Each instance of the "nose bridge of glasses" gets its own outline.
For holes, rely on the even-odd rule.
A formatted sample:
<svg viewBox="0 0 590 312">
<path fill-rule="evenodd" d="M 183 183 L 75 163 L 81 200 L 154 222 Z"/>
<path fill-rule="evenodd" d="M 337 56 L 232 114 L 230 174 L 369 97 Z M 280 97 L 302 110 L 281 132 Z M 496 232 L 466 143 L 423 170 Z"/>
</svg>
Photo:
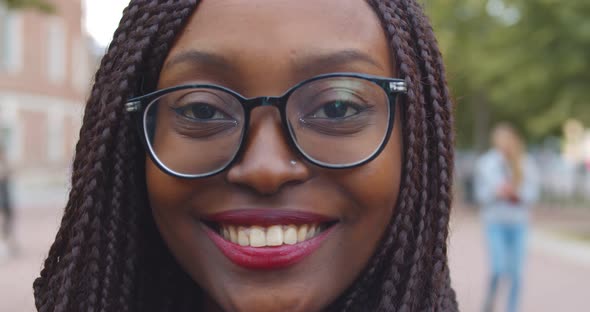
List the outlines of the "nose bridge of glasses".
<svg viewBox="0 0 590 312">
<path fill-rule="evenodd" d="M 244 103 L 246 110 L 251 110 L 257 107 L 272 106 L 278 107 L 279 109 L 284 97 L 270 96 L 263 96 L 259 97 L 251 98 L 245 100 Z"/>
<path fill-rule="evenodd" d="M 251 140 L 253 136 L 257 136 L 252 132 L 256 132 L 254 129 L 268 126 L 266 125 L 260 125 L 267 123 L 273 124 L 277 127 L 272 131 L 279 133 L 283 137 L 289 134 L 284 130 L 286 126 L 283 117 L 284 103 L 286 100 L 286 96 L 262 96 L 245 100 L 244 104 L 248 122 L 249 124 L 246 136 L 246 141 Z M 259 110 L 253 111 L 255 108 L 259 108 Z M 276 109 L 272 109 L 273 106 Z"/>
<path fill-rule="evenodd" d="M 281 119 L 277 111 L 269 108 L 263 109 L 254 111 L 249 122 L 250 123 L 243 145 L 241 155 L 239 157 L 242 163 L 254 163 L 262 167 L 271 166 L 276 163 L 283 164 L 296 157 L 295 155 L 296 151 L 292 150 L 288 137 L 288 133 L 284 131 Z M 267 107 L 273 105 L 263 105 Z"/>
</svg>

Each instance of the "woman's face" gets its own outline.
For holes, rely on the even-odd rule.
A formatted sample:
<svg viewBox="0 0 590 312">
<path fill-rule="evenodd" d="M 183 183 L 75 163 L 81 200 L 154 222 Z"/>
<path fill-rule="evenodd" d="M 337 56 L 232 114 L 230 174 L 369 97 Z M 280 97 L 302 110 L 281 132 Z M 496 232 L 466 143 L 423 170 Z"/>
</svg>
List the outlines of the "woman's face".
<svg viewBox="0 0 590 312">
<path fill-rule="evenodd" d="M 291 148 L 282 129 L 279 112 L 275 107 L 264 106 L 253 109 L 244 149 L 237 162 L 222 173 L 211 177 L 191 180 L 175 178 L 158 169 L 148 157 L 146 171 L 150 204 L 161 235 L 178 262 L 207 294 L 209 308 L 228 311 L 318 311 L 332 302 L 353 283 L 375 251 L 393 212 L 399 190 L 401 166 L 400 122 L 396 118 L 393 132 L 382 153 L 374 160 L 360 167 L 338 170 L 321 168 L 307 162 Z M 377 16 L 364 0 L 285 1 L 267 0 L 204 0 L 199 6 L 172 47 L 161 72 L 158 87 L 163 88 L 190 83 L 211 83 L 225 86 L 247 97 L 280 95 L 296 83 L 317 75 L 335 72 L 355 72 L 395 78 L 386 37 Z M 282 245 L 261 247 L 265 243 L 255 243 L 265 234 L 284 238 Z M 212 228 L 220 229 L 222 222 L 230 238 L 225 239 Z M 310 231 L 314 223 L 325 231 Z M 206 226 L 202 220 L 216 220 Z M 297 243 L 291 242 L 297 233 Z"/>
<path fill-rule="evenodd" d="M 519 142 L 517 137 L 511 129 L 503 127 L 498 127 L 493 131 L 492 136 L 492 143 L 496 149 L 504 155 L 508 157 L 515 155 L 519 150 Z"/>
</svg>

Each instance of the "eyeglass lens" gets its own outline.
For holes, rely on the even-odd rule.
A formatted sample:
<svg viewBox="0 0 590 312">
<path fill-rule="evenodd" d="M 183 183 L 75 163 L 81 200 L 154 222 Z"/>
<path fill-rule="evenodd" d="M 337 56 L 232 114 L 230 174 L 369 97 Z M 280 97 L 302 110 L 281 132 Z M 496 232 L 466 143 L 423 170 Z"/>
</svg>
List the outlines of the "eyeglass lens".
<svg viewBox="0 0 590 312">
<path fill-rule="evenodd" d="M 360 162 L 372 156 L 383 144 L 389 125 L 390 106 L 387 94 L 380 86 L 368 80 L 351 77 L 330 77 L 311 81 L 300 86 L 289 97 L 285 106 L 285 117 L 290 134 L 299 151 L 313 162 L 329 166 L 346 166 Z M 243 105 L 237 97 L 225 91 L 211 88 L 192 88 L 174 91 L 161 96 L 150 103 L 146 109 L 144 116 L 144 127 L 149 148 L 155 157 L 163 166 L 176 173 L 187 175 L 203 175 L 224 168 L 233 160 L 240 147 L 246 127 L 246 113 Z"/>
</svg>

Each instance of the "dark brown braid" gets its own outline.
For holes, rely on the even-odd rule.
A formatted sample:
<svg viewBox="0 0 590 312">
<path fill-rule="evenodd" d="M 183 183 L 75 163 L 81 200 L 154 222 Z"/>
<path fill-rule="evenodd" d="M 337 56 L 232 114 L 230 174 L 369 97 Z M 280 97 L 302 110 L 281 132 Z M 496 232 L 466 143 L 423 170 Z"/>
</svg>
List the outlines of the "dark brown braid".
<svg viewBox="0 0 590 312">
<path fill-rule="evenodd" d="M 34 282 L 35 300 L 38 311 L 195 311 L 199 309 L 201 290 L 177 264 L 163 242 L 155 226 L 148 206 L 144 173 L 145 154 L 131 119 L 124 109 L 125 99 L 154 89 L 163 62 L 177 35 L 197 5 L 197 0 L 133 0 L 125 10 L 120 25 L 95 77 L 95 83 L 88 101 L 73 166 L 72 187 L 61 224 L 40 275 Z M 430 24 L 415 0 L 370 1 L 385 29 L 396 64 L 398 76 L 406 80 L 410 89 L 398 105 L 401 114 L 404 149 L 403 177 L 395 213 L 379 248 L 357 280 L 329 309 L 335 311 L 458 311 L 455 295 L 451 287 L 446 252 L 451 196 L 451 185 L 453 158 L 452 103 L 446 83 L 443 62 Z"/>
<path fill-rule="evenodd" d="M 126 10 L 120 26 L 95 78 L 95 84 L 88 102 L 77 148 L 70 196 L 61 225 L 40 277 L 34 283 L 37 308 L 41 311 L 89 311 L 96 310 L 113 311 L 136 310 L 134 301 L 138 293 L 137 272 L 138 242 L 142 238 L 137 228 L 141 218 L 149 218 L 149 211 L 145 205 L 145 195 L 143 177 L 140 173 L 143 157 L 129 152 L 141 150 L 138 139 L 131 129 L 134 125 L 125 117 L 124 102 L 138 87 L 138 83 L 147 65 L 145 61 L 154 49 L 152 43 L 165 34 L 170 42 L 174 38 L 167 32 L 161 33 L 162 26 L 185 20 L 195 6 L 196 1 L 133 1 Z M 120 276 L 123 285 L 109 285 Z M 119 154 L 113 153 L 115 147 L 122 148 Z M 105 231 L 111 245 L 106 244 Z M 114 244 L 124 247 L 117 251 Z M 119 205 L 112 204 L 118 197 Z M 160 6 L 166 6 L 167 10 L 161 10 Z M 163 61 L 165 54 L 158 57 Z M 118 207 L 119 212 L 111 212 Z"/>
</svg>

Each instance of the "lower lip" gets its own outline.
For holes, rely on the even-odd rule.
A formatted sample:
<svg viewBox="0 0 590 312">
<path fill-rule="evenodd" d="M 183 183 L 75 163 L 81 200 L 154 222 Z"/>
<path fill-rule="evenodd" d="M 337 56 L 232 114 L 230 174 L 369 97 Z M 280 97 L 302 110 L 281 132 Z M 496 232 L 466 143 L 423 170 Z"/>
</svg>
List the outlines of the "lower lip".
<svg viewBox="0 0 590 312">
<path fill-rule="evenodd" d="M 332 226 L 315 237 L 306 241 L 291 245 L 284 245 L 273 247 L 259 247 L 241 246 L 226 240 L 206 225 L 203 225 L 208 236 L 227 258 L 237 265 L 248 269 L 265 270 L 271 270 L 285 268 L 296 264 L 311 254 L 320 247 L 334 227 Z"/>
</svg>

